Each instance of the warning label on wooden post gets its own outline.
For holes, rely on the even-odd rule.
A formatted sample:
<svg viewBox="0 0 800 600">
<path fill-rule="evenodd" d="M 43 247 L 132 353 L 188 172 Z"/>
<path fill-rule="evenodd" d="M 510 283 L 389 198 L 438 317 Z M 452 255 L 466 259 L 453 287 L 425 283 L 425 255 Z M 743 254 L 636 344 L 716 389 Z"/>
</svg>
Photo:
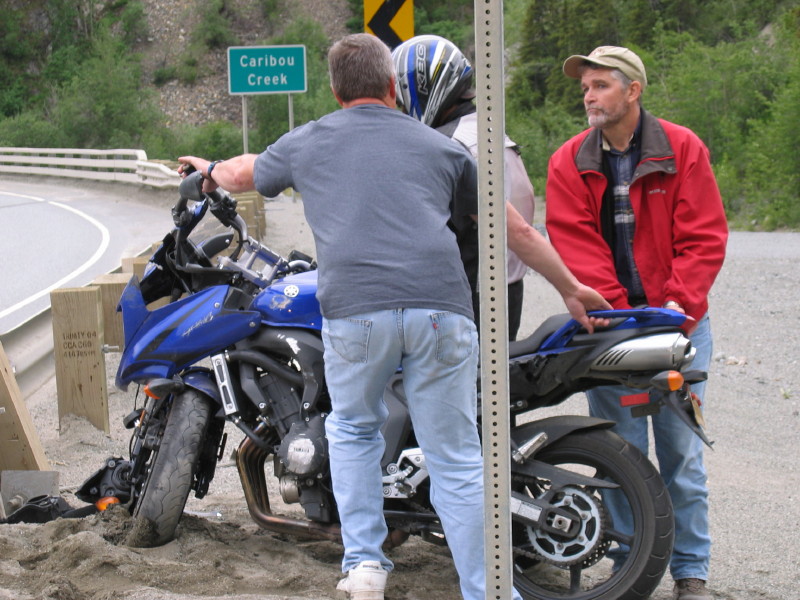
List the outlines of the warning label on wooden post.
<svg viewBox="0 0 800 600">
<path fill-rule="evenodd" d="M 103 352 L 104 338 L 102 306 L 100 288 L 96 286 L 87 286 L 83 288 L 73 288 L 54 290 L 51 294 L 56 378 L 59 412 L 59 420 L 67 413 L 87 418 L 96 428 L 110 432 L 105 357 Z"/>
</svg>

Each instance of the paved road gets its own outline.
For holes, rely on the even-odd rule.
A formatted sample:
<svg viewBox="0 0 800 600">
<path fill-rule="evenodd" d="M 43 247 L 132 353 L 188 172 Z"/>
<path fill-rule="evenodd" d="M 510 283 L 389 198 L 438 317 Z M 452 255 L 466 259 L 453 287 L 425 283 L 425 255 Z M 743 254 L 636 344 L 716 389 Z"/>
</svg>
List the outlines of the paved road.
<svg viewBox="0 0 800 600">
<path fill-rule="evenodd" d="M 169 213 L 169 193 L 151 190 L 143 186 L 98 184 L 90 181 L 41 178 L 36 182 L 17 177 L 4 176 L 0 181 L 0 255 L 3 261 L 0 295 L 0 334 L 8 331 L 49 306 L 49 292 L 55 288 L 84 286 L 100 275 L 119 267 L 121 258 L 135 256 L 161 238 L 171 225 Z"/>
</svg>

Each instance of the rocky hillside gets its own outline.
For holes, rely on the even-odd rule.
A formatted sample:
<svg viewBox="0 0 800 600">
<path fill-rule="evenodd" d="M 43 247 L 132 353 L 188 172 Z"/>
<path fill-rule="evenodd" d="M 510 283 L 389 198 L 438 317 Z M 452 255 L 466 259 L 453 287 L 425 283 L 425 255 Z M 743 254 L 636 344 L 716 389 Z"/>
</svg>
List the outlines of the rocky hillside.
<svg viewBox="0 0 800 600">
<path fill-rule="evenodd" d="M 201 76 L 194 85 L 185 85 L 175 80 L 155 89 L 158 95 L 160 107 L 167 116 L 170 125 L 186 123 L 198 124 L 222 119 L 241 124 L 241 97 L 228 95 L 226 50 L 222 49 L 211 54 L 205 62 Z M 329 38 L 334 40 L 348 33 L 345 23 L 351 15 L 347 0 L 278 0 L 280 18 L 267 24 L 257 3 L 250 0 L 226 0 L 232 16 L 232 28 L 241 46 L 264 44 L 267 37 L 281 31 L 282 24 L 301 16 L 308 16 L 321 23 Z M 169 65 L 174 65 L 187 46 L 191 31 L 198 21 L 198 0 L 141 0 L 146 9 L 149 34 L 148 39 L 142 40 L 137 50 L 143 54 L 146 80 L 151 81 L 156 69 Z"/>
</svg>

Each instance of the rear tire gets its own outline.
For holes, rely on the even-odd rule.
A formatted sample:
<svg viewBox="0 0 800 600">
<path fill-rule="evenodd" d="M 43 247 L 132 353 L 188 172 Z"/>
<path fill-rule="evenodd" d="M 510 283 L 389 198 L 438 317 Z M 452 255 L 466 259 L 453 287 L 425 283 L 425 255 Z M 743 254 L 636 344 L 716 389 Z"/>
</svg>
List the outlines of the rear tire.
<svg viewBox="0 0 800 600">
<path fill-rule="evenodd" d="M 625 510 L 632 516 L 633 530 L 630 534 L 623 533 L 613 520 L 598 489 L 579 485 L 569 485 L 561 489 L 562 506 L 573 506 L 582 513 L 586 534 L 578 540 L 565 541 L 516 521 L 512 525 L 514 541 L 514 585 L 525 600 L 641 600 L 649 597 L 664 575 L 670 560 L 674 536 L 674 521 L 671 501 L 663 480 L 654 466 L 641 452 L 618 435 L 608 430 L 590 430 L 570 434 L 535 453 L 535 460 L 617 484 L 625 502 Z M 539 498 L 551 488 L 551 482 L 524 475 L 514 475 L 512 466 L 513 490 Z M 615 571 L 606 553 L 621 539 L 626 539 L 631 549 L 624 561 Z M 574 545 L 577 558 L 572 559 L 557 549 Z M 578 555 L 576 551 L 586 551 L 585 555 Z"/>
<path fill-rule="evenodd" d="M 126 545 L 133 547 L 153 547 L 165 544 L 173 539 L 191 489 L 212 414 L 212 401 L 192 389 L 176 396 L 173 400 L 159 447 L 151 461 L 149 474 L 133 513 L 133 527 L 126 539 Z"/>
</svg>

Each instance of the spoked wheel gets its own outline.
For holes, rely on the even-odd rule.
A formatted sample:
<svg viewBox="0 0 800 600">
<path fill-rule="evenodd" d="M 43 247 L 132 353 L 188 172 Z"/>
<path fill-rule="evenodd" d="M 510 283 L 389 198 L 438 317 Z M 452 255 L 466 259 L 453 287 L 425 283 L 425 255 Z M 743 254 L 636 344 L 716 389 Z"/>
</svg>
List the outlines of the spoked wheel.
<svg viewBox="0 0 800 600">
<path fill-rule="evenodd" d="M 554 485 L 551 481 L 512 471 L 512 490 L 533 498 L 547 498 L 551 504 L 567 512 L 579 525 L 563 535 L 541 530 L 512 517 L 514 556 L 514 585 L 524 598 L 544 600 L 564 599 L 577 600 L 630 600 L 647 598 L 658 585 L 668 565 L 674 538 L 672 505 L 662 479 L 652 464 L 644 455 L 613 432 L 606 430 L 591 430 L 570 434 L 538 452 L 533 459 L 582 475 L 603 480 L 619 486 L 612 491 L 575 484 Z M 616 497 L 614 510 L 607 503 L 612 494 Z"/>
</svg>

